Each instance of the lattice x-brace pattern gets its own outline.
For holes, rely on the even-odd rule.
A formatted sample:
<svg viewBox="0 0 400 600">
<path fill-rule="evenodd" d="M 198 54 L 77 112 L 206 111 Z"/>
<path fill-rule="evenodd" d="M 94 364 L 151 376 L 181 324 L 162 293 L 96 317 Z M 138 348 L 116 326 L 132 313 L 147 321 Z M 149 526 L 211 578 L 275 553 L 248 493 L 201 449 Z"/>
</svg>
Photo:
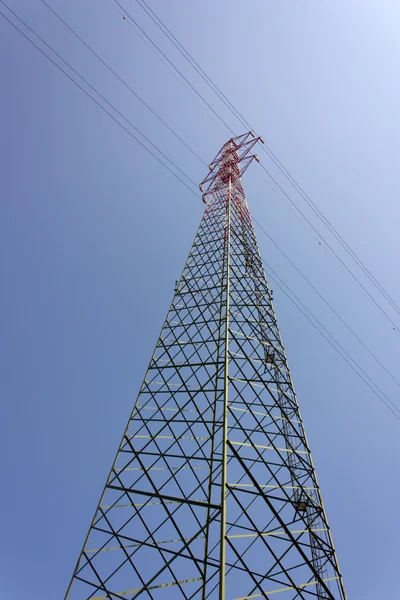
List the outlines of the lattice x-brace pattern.
<svg viewBox="0 0 400 600">
<path fill-rule="evenodd" d="M 156 600 L 242 600 L 279 595 L 282 600 L 346 600 L 346 595 L 274 311 L 240 176 L 256 156 L 251 152 L 258 139 L 251 132 L 227 141 L 210 166 L 210 173 L 201 185 L 206 208 L 180 280 L 176 283 L 175 294 L 69 586 L 67 600 L 94 600 L 148 598 Z"/>
</svg>

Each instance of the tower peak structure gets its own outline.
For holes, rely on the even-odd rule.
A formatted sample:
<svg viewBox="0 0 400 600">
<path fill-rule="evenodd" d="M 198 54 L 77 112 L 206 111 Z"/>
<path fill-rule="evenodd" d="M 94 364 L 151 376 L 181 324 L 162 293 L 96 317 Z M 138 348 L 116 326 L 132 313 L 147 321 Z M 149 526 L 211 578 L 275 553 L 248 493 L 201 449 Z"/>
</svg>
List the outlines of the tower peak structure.
<svg viewBox="0 0 400 600">
<path fill-rule="evenodd" d="M 276 596 L 283 599 L 346 600 L 346 596 L 310 452 L 298 406 L 240 175 L 256 157 L 252 150 L 259 139 L 250 132 L 227 141 L 210 165 L 210 172 L 200 187 L 206 207 L 137 399 L 126 428 L 66 594 L 68 600 L 146 599 L 163 600 L 246 600 Z"/>
</svg>

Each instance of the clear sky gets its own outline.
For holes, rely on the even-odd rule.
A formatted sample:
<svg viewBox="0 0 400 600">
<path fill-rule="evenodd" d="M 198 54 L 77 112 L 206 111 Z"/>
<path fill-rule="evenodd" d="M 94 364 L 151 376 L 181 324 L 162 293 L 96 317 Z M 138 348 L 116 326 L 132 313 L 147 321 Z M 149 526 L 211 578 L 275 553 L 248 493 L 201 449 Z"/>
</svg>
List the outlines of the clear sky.
<svg viewBox="0 0 400 600">
<path fill-rule="evenodd" d="M 0 22 L 0 146 L 1 156 L 0 251 L 1 393 L 0 448 L 2 480 L 0 554 L 0 596 L 14 599 L 52 600 L 63 596 L 107 474 L 200 219 L 204 205 L 1 17 Z M 399 119 L 400 5 L 394 0 L 320 0 L 182 1 L 148 0 L 150 5 L 243 114 L 398 303 L 399 299 Z M 398 470 L 400 424 L 273 283 L 275 305 L 348 594 L 349 600 L 399 599 L 398 557 L 400 484 Z M 108 0 L 46 0 L 207 163 L 231 135 L 206 112 Z M 399 334 L 336 262 L 268 182 L 263 170 L 255 162 L 243 177 L 251 213 L 398 380 Z M 5 0 L 34 30 L 197 183 L 208 171 L 57 19 L 40 0 Z M 256 228 L 263 257 L 399 408 L 399 388 L 329 310 L 267 238 Z M 244 130 L 146 16 L 135 0 L 120 0 L 237 134 Z M 264 164 L 348 265 L 355 267 L 301 199 L 260 152 Z M 399 326 L 400 318 L 357 270 L 357 276 Z M 1 3 L 0 11 L 18 23 Z"/>
</svg>

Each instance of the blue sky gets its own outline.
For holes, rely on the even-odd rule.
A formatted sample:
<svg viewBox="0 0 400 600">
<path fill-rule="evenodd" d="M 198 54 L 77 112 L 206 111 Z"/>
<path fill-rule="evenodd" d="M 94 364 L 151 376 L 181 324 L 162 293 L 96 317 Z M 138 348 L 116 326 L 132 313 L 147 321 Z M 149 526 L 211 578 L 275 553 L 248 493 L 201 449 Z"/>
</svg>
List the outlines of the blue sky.
<svg viewBox="0 0 400 600">
<path fill-rule="evenodd" d="M 5 598 L 62 598 L 138 389 L 202 213 L 204 205 L 5 21 L 0 18 L 2 92 L 0 96 L 1 150 L 0 256 L 1 388 L 0 449 L 3 490 L 0 500 L 2 518 L 0 589 Z M 257 131 L 396 301 L 400 298 L 398 225 L 400 182 L 397 174 L 400 139 L 399 104 L 399 4 L 392 0 L 272 2 L 268 0 L 204 2 L 148 2 Z M 400 593 L 398 577 L 399 423 L 272 282 L 276 310 L 349 598 L 394 600 Z M 207 163 L 229 137 L 107 0 L 47 1 Z M 398 380 L 399 337 L 365 294 L 361 292 L 271 185 L 258 165 L 254 163 L 243 178 L 251 213 Z M 6 0 L 10 7 L 196 182 L 203 180 L 207 169 L 37 0 L 28 3 Z M 399 408 L 398 387 L 340 323 L 258 228 L 255 228 L 263 257 Z M 125 6 L 237 133 L 244 130 L 148 19 L 134 0 L 124 0 Z M 345 261 L 351 262 L 261 152 L 262 161 Z M 400 326 L 400 319 L 363 277 L 362 282 Z M 1 3 L 0 10 L 17 22 Z"/>
</svg>

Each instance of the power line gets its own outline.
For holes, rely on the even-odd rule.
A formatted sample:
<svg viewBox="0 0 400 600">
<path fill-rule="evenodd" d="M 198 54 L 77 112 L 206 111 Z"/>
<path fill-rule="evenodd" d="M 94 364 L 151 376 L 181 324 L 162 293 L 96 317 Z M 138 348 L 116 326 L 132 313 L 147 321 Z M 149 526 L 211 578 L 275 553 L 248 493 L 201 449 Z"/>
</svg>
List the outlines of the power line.
<svg viewBox="0 0 400 600">
<path fill-rule="evenodd" d="M 287 255 L 280 247 L 254 217 L 253 219 L 260 229 L 278 249 L 308 284 L 352 334 L 357 340 L 367 351 L 381 367 L 392 379 L 400 388 L 400 384 L 395 378 L 352 329 L 329 303 L 320 293 L 315 287 L 304 275 Z M 153 114 L 158 117 L 174 135 L 183 142 L 185 146 L 199 158 L 205 166 L 206 164 L 197 154 L 193 152 L 192 148 L 177 135 L 174 130 L 167 125 L 148 105 L 145 101 L 140 98 L 130 87 L 89 45 L 49 6 L 45 0 L 40 1 L 69 29 L 80 41 L 86 47 L 134 94 L 142 103 L 146 105 Z"/>
<path fill-rule="evenodd" d="M 234 131 L 230 127 L 224 120 L 207 101 L 183 74 L 173 63 L 159 47 L 142 28 L 132 17 L 126 9 L 120 4 L 118 0 L 114 0 L 117 5 L 123 10 L 125 14 L 129 19 L 137 28 L 149 41 L 172 67 L 186 82 L 195 93 L 215 115 L 227 129 L 231 133 L 234 135 Z"/>
<path fill-rule="evenodd" d="M 335 315 L 345 326 L 372 357 L 391 378 L 400 388 L 400 382 L 396 379 L 379 359 L 375 355 L 362 340 L 332 306 L 296 265 L 278 244 L 254 217 L 251 217 L 260 229 L 300 275 Z"/>
<path fill-rule="evenodd" d="M 373 381 L 363 369 L 358 364 L 332 335 L 301 301 L 273 269 L 262 259 L 262 261 L 268 270 L 269 276 L 298 309 L 327 341 L 342 358 L 364 382 L 384 405 L 388 408 L 397 419 L 400 420 L 400 410 L 390 399 Z M 284 286 L 292 294 L 295 300 L 285 291 Z M 304 311 L 308 312 L 311 318 Z M 382 394 L 383 398 L 378 394 Z M 389 405 L 385 400 L 389 401 Z M 314 319 L 315 323 L 311 320 Z M 398 415 L 395 410 L 399 413 Z"/>
<path fill-rule="evenodd" d="M 306 202 L 321 221 L 328 229 L 347 253 L 389 303 L 396 312 L 400 315 L 400 308 L 385 289 L 377 280 L 363 262 L 356 254 L 321 211 L 277 157 L 268 145 L 264 144 L 263 149 L 288 181 Z M 136 0 L 139 5 L 200 76 L 231 112 L 239 121 L 242 125 L 251 130 L 253 129 L 249 123 L 230 101 L 227 97 L 174 35 L 145 0 Z M 300 214 L 309 222 L 309 221 L 299 209 Z M 389 319 L 397 331 L 397 326 Z M 357 281 L 359 280 L 353 274 L 353 278 Z M 331 252 L 340 260 L 335 252 Z M 322 236 L 317 232 L 320 237 Z M 346 267 L 349 272 L 351 271 Z"/>
<path fill-rule="evenodd" d="M 0 11 L 1 16 L 11 25 L 58 69 L 96 104 L 137 142 L 175 177 L 193 194 L 198 198 L 199 197 L 186 182 L 182 179 L 167 165 L 130 131 L 111 113 L 86 90 L 58 64 L 41 48 L 32 40 L 14 23 L 2 12 Z M 0 0 L 1 3 L 42 42 L 47 46 L 58 56 L 56 52 L 36 33 L 13 11 L 11 10 L 3 0 Z M 60 59 L 69 67 L 73 70 L 64 59 Z M 83 81 L 89 85 L 84 78 L 79 75 Z M 118 112 L 111 104 L 110 106 L 117 112 Z M 99 95 L 101 98 L 101 94 L 95 90 Z"/>
<path fill-rule="evenodd" d="M 117 79 L 163 124 L 192 154 L 206 166 L 208 165 L 165 121 L 163 118 L 158 115 L 156 111 L 151 108 L 147 102 L 128 85 L 124 79 L 115 72 L 93 49 L 89 44 L 82 39 L 70 25 L 65 21 L 60 16 L 45 0 L 40 0 L 56 17 L 70 31 Z"/>
<path fill-rule="evenodd" d="M 161 55 L 158 51 L 132 22 L 125 17 L 127 13 L 116 5 L 113 0 L 108 0 L 111 5 L 120 16 L 124 19 L 125 23 L 129 25 L 151 50 L 153 54 L 157 57 L 179 82 L 204 111 L 214 122 L 219 129 L 225 134 L 225 128 L 222 128 L 220 123 L 201 101 L 198 96 L 194 94 L 192 90 L 186 86 L 184 81 L 178 72 L 172 68 L 168 62 Z"/>
<path fill-rule="evenodd" d="M 231 103 L 227 97 L 223 93 L 186 49 L 151 8 L 145 0 L 136 0 L 141 7 L 158 27 L 177 49 L 180 53 L 198 73 L 207 84 L 229 109 L 239 121 L 249 129 L 253 129 L 246 123 L 245 123 L 239 112 Z"/>
<path fill-rule="evenodd" d="M 1 12 L 0 14 L 33 45 L 62 72 L 90 98 L 134 139 L 144 148 L 189 189 L 197 198 L 199 197 L 187 183 L 183 180 L 133 134 L 86 90 L 52 59 L 10 20 Z M 48 44 L 21 18 L 2 0 L 0 2 L 30 31 L 46 46 L 86 84 L 96 93 L 118 114 L 152 146 L 163 156 L 194 185 L 196 185 L 179 167 L 160 150 L 142 133 L 99 92 L 66 61 Z"/>
<path fill-rule="evenodd" d="M 193 151 L 191 147 L 179 137 L 173 129 L 134 91 L 86 42 L 78 35 L 74 29 L 59 16 L 53 8 L 49 6 L 45 0 L 40 1 L 74 34 L 85 47 L 89 49 L 91 53 L 117 77 L 143 104 L 170 130 L 202 163 L 207 166 L 205 161 Z M 337 317 L 367 351 L 386 372 L 399 387 L 400 384 L 394 377 L 372 352 L 353 330 L 335 310 L 313 285 L 304 275 L 260 224 L 253 218 L 261 230 L 285 257 L 301 276 Z M 112 0 L 109 1 L 113 4 Z"/>
<path fill-rule="evenodd" d="M 337 240 L 347 253 L 365 274 L 374 286 L 389 303 L 396 312 L 400 315 L 400 307 L 389 294 L 374 276 L 368 268 L 347 243 L 344 239 L 307 194 L 289 172 L 282 164 L 272 151 L 265 145 L 264 150 L 270 153 L 270 157 L 286 178 L 307 203 L 322 222 Z"/>
<path fill-rule="evenodd" d="M 123 125 L 76 81 L 59 65 L 50 57 L 14 23 L 2 12 L 0 11 L 1 16 L 38 50 L 91 99 L 119 125 L 144 148 L 153 156 L 191 191 L 198 197 L 178 175 L 177 175 Z M 275 278 L 277 278 L 285 285 L 290 292 L 318 324 L 342 351 L 388 401 L 396 410 L 400 410 L 396 406 L 378 386 L 372 380 L 328 331 L 305 306 L 282 280 L 265 261 L 263 261 L 266 266 L 275 276 L 271 278 L 281 287 Z M 345 357 L 317 326 L 319 332 L 342 357 L 385 405 L 395 414 L 396 418 L 399 418 L 374 389 Z M 1 3 L 13 14 L 35 35 L 58 56 L 56 52 L 17 15 L 7 6 L 3 0 L 0 0 Z M 315 328 L 315 323 L 306 315 L 305 315 Z M 75 72 L 63 58 L 59 57 L 70 68 Z M 86 80 L 77 73 L 86 84 Z M 300 311 L 304 313 L 296 303 Z M 286 290 L 282 290 L 287 295 Z M 290 298 L 294 304 L 294 299 Z"/>
<path fill-rule="evenodd" d="M 329 249 L 346 271 L 362 289 L 391 324 L 398 333 L 399 328 L 397 325 L 369 292 L 356 276 L 324 238 L 322 236 L 324 243 Z M 318 231 L 308 218 L 301 211 L 296 204 L 277 181 L 261 162 L 260 166 L 279 189 L 294 207 L 304 218 L 312 229 L 319 235 L 320 235 Z"/>
</svg>

